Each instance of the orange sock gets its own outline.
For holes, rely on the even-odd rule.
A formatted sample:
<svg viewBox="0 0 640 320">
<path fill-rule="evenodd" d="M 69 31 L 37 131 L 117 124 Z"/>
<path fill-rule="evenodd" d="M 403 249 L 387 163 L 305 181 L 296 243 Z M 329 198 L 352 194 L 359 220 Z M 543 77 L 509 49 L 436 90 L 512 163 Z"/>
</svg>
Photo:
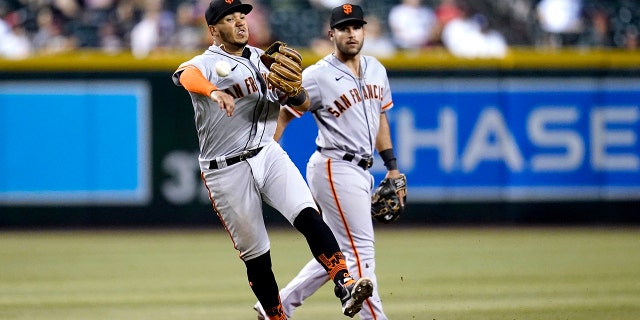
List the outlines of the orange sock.
<svg viewBox="0 0 640 320">
<path fill-rule="evenodd" d="M 287 318 L 285 314 L 281 303 L 278 304 L 278 305 L 269 309 L 266 309 L 265 312 L 269 318 L 269 320 L 287 320 Z"/>
<path fill-rule="evenodd" d="M 318 259 L 327 271 L 330 277 L 336 284 L 344 282 L 343 279 L 352 277 L 348 271 L 344 257 L 342 252 L 336 252 L 330 257 L 326 257 L 323 253 Z"/>
</svg>

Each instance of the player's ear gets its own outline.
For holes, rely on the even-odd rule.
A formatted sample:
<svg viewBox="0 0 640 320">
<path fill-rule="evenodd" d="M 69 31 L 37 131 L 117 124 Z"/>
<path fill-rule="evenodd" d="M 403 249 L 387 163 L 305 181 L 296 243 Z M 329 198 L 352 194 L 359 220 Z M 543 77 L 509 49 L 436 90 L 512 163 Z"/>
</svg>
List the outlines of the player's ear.
<svg viewBox="0 0 640 320">
<path fill-rule="evenodd" d="M 209 30 L 211 35 L 215 37 L 218 33 L 215 27 L 216 26 L 210 25 L 208 25 Z"/>
<path fill-rule="evenodd" d="M 331 40 L 333 39 L 334 35 L 333 29 L 330 29 L 327 33 L 329 39 Z"/>
</svg>

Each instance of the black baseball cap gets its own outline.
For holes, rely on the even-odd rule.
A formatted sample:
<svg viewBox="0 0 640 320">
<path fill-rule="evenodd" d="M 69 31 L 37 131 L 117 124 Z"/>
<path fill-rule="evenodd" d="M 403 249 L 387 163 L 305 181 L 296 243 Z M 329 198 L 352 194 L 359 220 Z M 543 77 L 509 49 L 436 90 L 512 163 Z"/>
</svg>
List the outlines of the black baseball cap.
<svg viewBox="0 0 640 320">
<path fill-rule="evenodd" d="M 333 9 L 331 13 L 330 24 L 330 28 L 334 28 L 338 25 L 348 22 L 353 22 L 357 23 L 361 25 L 366 24 L 364 17 L 362 8 L 358 5 L 351 4 L 347 3 L 337 7 Z"/>
<path fill-rule="evenodd" d="M 213 25 L 219 21 L 223 17 L 231 13 L 238 12 L 242 13 L 247 14 L 253 9 L 252 5 L 248 4 L 244 4 L 239 0 L 212 0 L 209 5 L 205 13 L 206 21 L 208 25 Z"/>
</svg>

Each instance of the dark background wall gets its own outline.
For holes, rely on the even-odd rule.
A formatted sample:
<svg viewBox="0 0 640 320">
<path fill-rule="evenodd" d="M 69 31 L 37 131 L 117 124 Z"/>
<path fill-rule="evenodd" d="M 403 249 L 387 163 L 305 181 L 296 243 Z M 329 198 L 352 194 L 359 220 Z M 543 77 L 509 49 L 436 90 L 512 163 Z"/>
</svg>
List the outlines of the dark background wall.
<svg viewBox="0 0 640 320">
<path fill-rule="evenodd" d="M 151 61 L 139 61 L 130 57 L 88 57 L 76 54 L 70 59 L 66 57 L 14 63 L 3 63 L 0 68 L 0 82 L 5 84 L 35 81 L 53 82 L 62 81 L 141 81 L 150 87 L 150 169 L 150 196 L 146 204 L 75 204 L 63 202 L 44 204 L 38 201 L 15 204 L 5 198 L 0 204 L 0 228 L 195 226 L 206 226 L 220 224 L 201 189 L 197 168 L 197 141 L 194 131 L 190 100 L 184 90 L 173 85 L 169 77 L 176 65 L 188 58 L 184 56 L 173 56 Z M 413 57 L 399 56 L 383 62 L 388 66 L 390 78 L 407 82 L 432 79 L 463 79 L 492 80 L 506 78 L 546 79 L 599 78 L 634 79 L 639 76 L 640 53 L 562 53 L 518 52 L 504 60 L 462 60 L 441 56 Z M 626 199 L 604 199 L 516 200 L 429 200 L 411 199 L 411 190 L 406 214 L 398 224 L 445 225 L 458 224 L 636 224 L 640 222 L 640 195 L 636 194 Z M 175 163 L 186 164 L 188 180 L 176 179 Z M 266 218 L 274 223 L 285 223 L 271 208 L 265 208 Z M 176 183 L 194 185 L 185 192 L 172 193 Z M 47 175 L 47 155 L 43 155 L 42 174 Z M 25 106 L 25 117 L 29 116 L 29 107 Z M 305 158 L 305 154 L 294 156 Z M 3 116 L 0 112 L 0 125 Z"/>
</svg>

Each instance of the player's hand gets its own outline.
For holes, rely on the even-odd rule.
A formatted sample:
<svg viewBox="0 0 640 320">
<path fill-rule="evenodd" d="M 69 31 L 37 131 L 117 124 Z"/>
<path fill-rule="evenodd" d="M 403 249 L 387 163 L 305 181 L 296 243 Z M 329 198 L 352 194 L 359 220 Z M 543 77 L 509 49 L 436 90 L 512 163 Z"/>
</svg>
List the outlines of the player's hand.
<svg viewBox="0 0 640 320">
<path fill-rule="evenodd" d="M 386 178 L 392 179 L 396 179 L 401 177 L 401 174 L 399 170 L 391 170 L 389 171 L 388 171 L 385 177 Z M 397 192 L 401 206 L 404 206 L 404 199 L 406 196 L 406 189 L 402 189 Z"/>
<path fill-rule="evenodd" d="M 219 105 L 220 110 L 224 110 L 228 117 L 232 116 L 235 107 L 234 98 L 230 95 L 222 91 L 217 90 L 210 93 L 210 98 Z"/>
</svg>

